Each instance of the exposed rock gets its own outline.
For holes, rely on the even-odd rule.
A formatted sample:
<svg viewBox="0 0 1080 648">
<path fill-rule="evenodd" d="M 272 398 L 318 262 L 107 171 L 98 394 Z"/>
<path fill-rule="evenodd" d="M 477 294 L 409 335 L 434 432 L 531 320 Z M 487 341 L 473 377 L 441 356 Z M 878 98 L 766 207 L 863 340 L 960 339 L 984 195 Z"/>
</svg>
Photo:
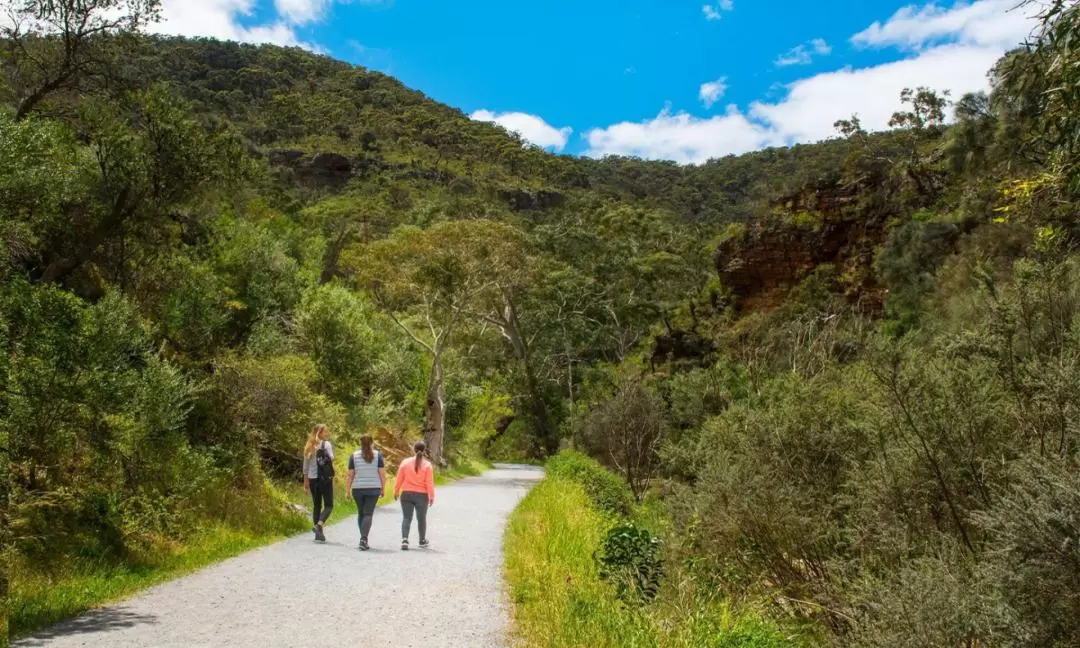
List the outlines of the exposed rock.
<svg viewBox="0 0 1080 648">
<path fill-rule="evenodd" d="M 697 366 L 710 366 L 714 363 L 717 349 L 713 341 L 692 331 L 676 329 L 666 334 L 654 336 L 653 347 L 650 359 L 651 370 L 655 371 L 657 366 L 669 363 L 682 364 L 691 364 Z"/>
<path fill-rule="evenodd" d="M 269 152 L 268 157 L 270 166 L 287 166 L 291 167 L 295 166 L 300 159 L 304 157 L 304 152 L 296 150 L 274 150 Z"/>
<path fill-rule="evenodd" d="M 271 166 L 288 168 L 292 170 L 299 181 L 311 185 L 338 185 L 343 184 L 352 176 L 353 166 L 351 160 L 343 155 L 329 152 L 319 153 L 313 156 L 308 156 L 304 152 L 296 150 L 275 150 L 268 153 L 268 160 Z"/>
<path fill-rule="evenodd" d="M 498 198 L 508 203 L 513 211 L 538 211 L 560 206 L 565 202 L 565 197 L 562 193 L 544 190 L 538 191 L 532 191 L 521 189 L 502 189 L 498 191 Z"/>
<path fill-rule="evenodd" d="M 740 311 L 766 310 L 782 302 L 784 295 L 820 265 L 832 263 L 843 278 L 846 298 L 869 314 L 880 314 L 885 292 L 874 271 L 875 249 L 885 242 L 887 215 L 868 213 L 858 206 L 854 192 L 834 186 L 812 188 L 773 203 L 773 216 L 746 225 L 745 229 L 721 243 L 716 254 L 716 267 L 722 283 L 734 292 Z"/>
</svg>

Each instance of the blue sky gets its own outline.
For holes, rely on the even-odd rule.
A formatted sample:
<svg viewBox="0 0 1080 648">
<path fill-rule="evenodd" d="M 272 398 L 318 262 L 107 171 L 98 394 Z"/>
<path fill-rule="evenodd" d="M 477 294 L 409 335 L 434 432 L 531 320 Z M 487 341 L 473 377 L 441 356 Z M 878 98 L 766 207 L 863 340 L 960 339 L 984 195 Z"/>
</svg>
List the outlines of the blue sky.
<svg viewBox="0 0 1080 648">
<path fill-rule="evenodd" d="M 1029 33 L 1035 23 L 1013 8 L 1017 0 L 983 0 L 911 4 L 897 0 L 710 0 L 549 0 L 541 2 L 390 0 L 165 0 L 165 18 L 160 31 L 302 46 L 393 75 L 411 87 L 478 118 L 498 122 L 549 150 L 591 155 L 615 153 L 696 163 L 713 156 L 830 137 L 834 120 L 857 112 L 870 127 L 883 128 L 903 86 L 923 84 L 960 93 L 987 87 L 985 74 L 995 59 Z"/>
</svg>

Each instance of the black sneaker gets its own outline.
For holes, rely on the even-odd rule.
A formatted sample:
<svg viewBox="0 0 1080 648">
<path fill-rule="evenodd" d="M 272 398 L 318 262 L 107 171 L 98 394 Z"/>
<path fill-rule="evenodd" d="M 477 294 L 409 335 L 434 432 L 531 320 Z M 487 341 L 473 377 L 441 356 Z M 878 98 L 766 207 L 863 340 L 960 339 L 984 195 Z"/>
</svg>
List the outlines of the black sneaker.
<svg viewBox="0 0 1080 648">
<path fill-rule="evenodd" d="M 409 550 L 409 542 L 407 538 L 403 538 L 401 546 L 401 551 L 405 551 Z"/>
<path fill-rule="evenodd" d="M 323 532 L 323 529 L 321 525 L 315 527 L 315 540 L 318 542 L 325 542 L 326 540 L 325 536 Z"/>
<path fill-rule="evenodd" d="M 358 548 L 361 551 L 365 551 L 369 550 L 369 545 L 367 540 L 365 539 L 361 539 Z"/>
<path fill-rule="evenodd" d="M 428 548 L 430 544 L 428 540 L 426 539 L 421 539 L 419 543 L 419 547 L 422 548 Z"/>
</svg>

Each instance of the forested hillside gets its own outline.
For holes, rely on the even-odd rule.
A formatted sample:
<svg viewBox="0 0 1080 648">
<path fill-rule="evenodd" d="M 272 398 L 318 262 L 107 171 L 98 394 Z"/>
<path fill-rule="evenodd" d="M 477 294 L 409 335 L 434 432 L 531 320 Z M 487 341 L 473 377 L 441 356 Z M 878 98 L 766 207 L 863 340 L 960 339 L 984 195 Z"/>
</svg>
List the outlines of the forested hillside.
<svg viewBox="0 0 1080 648">
<path fill-rule="evenodd" d="M 104 565 L 134 564 L 187 543 L 208 523 L 250 528 L 286 514 L 281 484 L 298 480 L 304 434 L 321 421 L 347 446 L 374 429 L 385 444 L 425 436 L 433 460 L 547 458 L 570 444 L 620 473 L 661 524 L 664 570 L 647 599 L 629 604 L 637 623 L 667 628 L 671 603 L 751 605 L 772 622 L 806 628 L 814 643 L 875 646 L 1063 646 L 1080 644 L 1080 202 L 1080 17 L 1073 3 L 1058 0 L 1045 11 L 1042 38 L 1004 58 L 990 74 L 993 93 L 950 98 L 941 88 L 905 91 L 890 133 L 866 133 L 855 116 L 837 123 L 837 139 L 687 165 L 618 158 L 595 160 L 550 155 L 496 126 L 473 121 L 384 75 L 295 49 L 140 35 L 140 20 L 118 21 L 81 3 L 31 3 L 51 28 L 4 32 L 0 89 L 0 423 L 10 471 L 5 548 L 19 606 L 19 579 L 47 579 Z M 77 5 L 91 14 L 81 24 L 55 13 Z"/>
</svg>

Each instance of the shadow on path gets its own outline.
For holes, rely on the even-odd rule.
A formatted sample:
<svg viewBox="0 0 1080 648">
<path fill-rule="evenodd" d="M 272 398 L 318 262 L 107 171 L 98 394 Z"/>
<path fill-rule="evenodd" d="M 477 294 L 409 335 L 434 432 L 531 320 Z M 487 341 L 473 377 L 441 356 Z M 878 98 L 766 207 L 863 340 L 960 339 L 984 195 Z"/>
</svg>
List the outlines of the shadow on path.
<svg viewBox="0 0 1080 648">
<path fill-rule="evenodd" d="M 36 633 L 31 637 L 24 638 L 15 643 L 19 646 L 45 646 L 51 640 L 63 637 L 90 633 L 105 632 L 144 625 L 151 625 L 157 622 L 157 616 L 136 613 L 120 608 L 97 608 L 78 617 L 62 622 L 47 629 Z"/>
</svg>

